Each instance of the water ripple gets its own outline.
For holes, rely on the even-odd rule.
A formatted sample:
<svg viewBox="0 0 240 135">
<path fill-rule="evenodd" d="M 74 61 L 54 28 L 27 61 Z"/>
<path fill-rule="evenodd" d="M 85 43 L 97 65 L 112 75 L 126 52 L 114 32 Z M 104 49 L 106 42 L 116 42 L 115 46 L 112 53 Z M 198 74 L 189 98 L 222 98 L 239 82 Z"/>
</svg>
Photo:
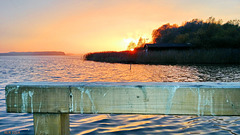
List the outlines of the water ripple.
<svg viewBox="0 0 240 135">
<path fill-rule="evenodd" d="M 89 61 L 85 61 L 79 56 L 46 56 L 30 57 L 26 56 L 16 57 L 8 57 L 0 56 L 0 134 L 2 134 L 6 131 L 19 131 L 23 134 L 34 134 L 33 127 L 33 114 L 18 113 L 6 113 L 5 94 L 4 88 L 7 84 L 15 82 L 37 81 L 68 82 L 76 82 L 81 81 L 92 82 L 96 81 L 119 82 L 204 82 L 208 81 L 215 82 L 240 82 L 240 66 L 236 65 L 227 66 L 205 65 L 194 65 L 190 66 L 178 65 L 131 65 L 131 71 L 129 64 L 118 64 L 102 63 Z M 148 135 L 161 134 L 167 135 L 172 134 L 240 134 L 240 117 L 212 117 L 208 116 L 200 117 L 195 116 L 161 115 L 87 115 L 70 114 L 70 126 L 71 134 L 89 135 L 100 134 L 108 135 L 123 134 L 133 135 L 146 134 Z"/>
</svg>

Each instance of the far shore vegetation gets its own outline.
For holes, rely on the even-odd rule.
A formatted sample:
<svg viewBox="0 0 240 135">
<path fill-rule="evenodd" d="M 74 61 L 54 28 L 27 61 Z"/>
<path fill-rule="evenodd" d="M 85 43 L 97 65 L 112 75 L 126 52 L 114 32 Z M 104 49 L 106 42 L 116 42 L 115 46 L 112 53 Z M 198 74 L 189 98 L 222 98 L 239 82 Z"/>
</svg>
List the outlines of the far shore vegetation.
<svg viewBox="0 0 240 135">
<path fill-rule="evenodd" d="M 38 52 L 12 52 L 4 53 L 0 53 L 0 56 L 34 56 L 43 55 L 41 56 L 48 55 L 67 55 L 63 52 L 59 51 L 42 51 Z"/>
<path fill-rule="evenodd" d="M 169 23 L 161 26 L 157 29 L 153 30 L 152 35 L 152 39 L 151 44 L 190 44 L 193 46 L 189 49 L 180 50 L 176 49 L 169 49 L 154 51 L 154 50 L 146 52 L 144 46 L 146 43 L 146 39 L 140 37 L 138 43 L 131 42 L 128 47 L 129 51 L 115 52 L 106 52 L 90 53 L 85 55 L 85 60 L 90 60 L 102 62 L 119 63 L 127 63 L 150 64 L 240 64 L 240 20 L 230 20 L 225 23 L 221 20 L 216 20 L 215 18 L 211 17 L 205 21 L 198 19 L 194 19 L 190 21 L 184 22 L 182 26 L 179 26 L 175 24 L 171 25 Z M 130 51 L 130 50 L 134 48 L 134 51 Z"/>
</svg>

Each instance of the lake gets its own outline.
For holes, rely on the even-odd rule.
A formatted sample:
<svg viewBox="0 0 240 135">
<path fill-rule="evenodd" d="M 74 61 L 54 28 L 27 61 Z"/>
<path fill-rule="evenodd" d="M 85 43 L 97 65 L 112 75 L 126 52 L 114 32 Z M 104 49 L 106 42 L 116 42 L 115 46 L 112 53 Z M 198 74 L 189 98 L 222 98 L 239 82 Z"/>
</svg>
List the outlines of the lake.
<svg viewBox="0 0 240 135">
<path fill-rule="evenodd" d="M 240 65 L 166 65 L 116 64 L 104 63 L 89 61 L 84 61 L 81 56 L 0 56 L 0 135 L 8 133 L 30 134 L 34 134 L 33 119 L 33 115 L 24 113 L 6 113 L 5 94 L 4 88 L 8 84 L 16 82 L 37 82 L 41 81 L 58 82 L 141 82 L 240 82 Z M 71 134 L 88 135 L 88 134 L 119 135 L 136 135 L 145 134 L 149 135 L 158 134 L 233 134 L 240 134 L 240 117 L 234 116 L 230 117 L 222 116 L 200 116 L 160 115 L 128 115 L 82 114 L 70 114 L 70 126 Z"/>
</svg>

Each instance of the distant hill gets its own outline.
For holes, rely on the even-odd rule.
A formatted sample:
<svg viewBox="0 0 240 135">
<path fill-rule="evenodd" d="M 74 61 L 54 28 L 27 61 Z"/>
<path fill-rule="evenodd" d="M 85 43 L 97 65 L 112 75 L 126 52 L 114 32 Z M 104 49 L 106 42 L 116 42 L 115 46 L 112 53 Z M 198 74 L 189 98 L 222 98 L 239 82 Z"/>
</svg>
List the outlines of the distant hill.
<svg viewBox="0 0 240 135">
<path fill-rule="evenodd" d="M 28 56 L 31 55 L 29 56 L 44 55 L 65 55 L 65 53 L 64 52 L 54 51 L 43 51 L 41 52 L 12 52 L 4 53 L 0 53 L 0 56 Z"/>
</svg>

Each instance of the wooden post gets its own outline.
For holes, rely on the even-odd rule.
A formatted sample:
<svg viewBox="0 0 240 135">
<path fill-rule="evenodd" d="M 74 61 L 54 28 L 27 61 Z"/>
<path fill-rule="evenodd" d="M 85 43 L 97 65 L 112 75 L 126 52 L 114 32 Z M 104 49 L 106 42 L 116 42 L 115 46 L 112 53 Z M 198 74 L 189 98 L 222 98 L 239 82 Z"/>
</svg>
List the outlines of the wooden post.
<svg viewBox="0 0 240 135">
<path fill-rule="evenodd" d="M 79 82 L 68 83 L 58 82 L 34 82 L 30 83 L 19 83 L 7 85 L 5 89 L 6 98 L 7 112 L 12 113 L 34 113 L 34 124 L 35 134 L 69 134 L 69 113 L 78 114 L 153 114 L 176 115 L 195 115 L 202 116 L 206 115 L 217 116 L 240 116 L 240 83 L 164 83 L 139 83 L 131 82 L 127 83 L 101 82 L 93 82 L 89 83 Z"/>
<path fill-rule="evenodd" d="M 33 114 L 34 120 L 34 131 L 35 135 L 68 135 L 70 134 L 69 125 L 69 114 Z"/>
</svg>

